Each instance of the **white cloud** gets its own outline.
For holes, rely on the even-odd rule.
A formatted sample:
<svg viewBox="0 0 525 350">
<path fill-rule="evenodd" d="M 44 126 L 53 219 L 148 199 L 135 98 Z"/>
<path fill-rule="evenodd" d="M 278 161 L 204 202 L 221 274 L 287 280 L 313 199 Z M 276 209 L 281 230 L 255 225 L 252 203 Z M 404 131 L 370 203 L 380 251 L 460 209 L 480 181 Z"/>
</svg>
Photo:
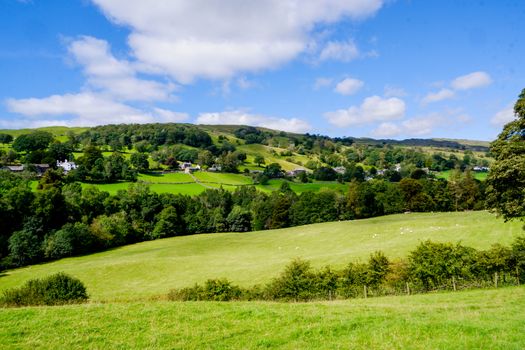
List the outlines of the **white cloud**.
<svg viewBox="0 0 525 350">
<path fill-rule="evenodd" d="M 399 119 L 403 117 L 406 109 L 405 102 L 398 98 L 393 97 L 388 99 L 377 96 L 372 96 L 367 98 L 366 98 L 360 106 L 353 106 L 347 109 L 342 109 L 331 112 L 325 112 L 324 117 L 332 124 L 339 127 L 347 127 L 351 125 L 355 125 L 366 124 L 374 122 L 379 122 Z"/>
<path fill-rule="evenodd" d="M 372 131 L 372 135 L 375 137 L 394 137 L 402 135 L 410 137 L 419 137 L 431 134 L 436 127 L 444 126 L 448 123 L 447 118 L 437 113 L 432 113 L 430 115 L 408 119 L 397 124 L 388 122 L 389 123 L 381 123 L 377 128 Z"/>
<path fill-rule="evenodd" d="M 384 96 L 387 97 L 403 97 L 407 96 L 407 95 L 406 91 L 403 88 L 387 85 L 384 88 Z"/>
<path fill-rule="evenodd" d="M 443 88 L 437 92 L 428 94 L 422 99 L 422 103 L 426 104 L 440 101 L 453 98 L 455 96 L 455 92 L 449 89 Z"/>
<path fill-rule="evenodd" d="M 372 131 L 372 135 L 375 137 L 384 138 L 396 136 L 398 136 L 402 131 L 400 127 L 393 123 L 387 122 L 383 123 L 381 123 L 376 129 Z"/>
<path fill-rule="evenodd" d="M 125 60 L 118 60 L 111 54 L 109 46 L 106 41 L 87 36 L 84 36 L 77 40 L 71 42 L 69 46 L 69 51 L 76 61 L 83 66 L 84 72 L 87 78 L 87 82 L 90 88 L 101 91 L 114 97 L 119 99 L 131 101 L 144 101 L 167 100 L 171 99 L 171 93 L 175 90 L 176 86 L 171 83 L 162 83 L 152 80 L 148 80 L 137 78 L 135 68 L 132 63 Z"/>
<path fill-rule="evenodd" d="M 311 130 L 311 126 L 307 122 L 300 119 L 294 118 L 289 119 L 251 114 L 241 110 L 234 110 L 230 111 L 209 113 L 201 113 L 198 117 L 196 121 L 197 124 L 213 124 L 236 125 L 248 125 L 265 127 L 277 130 L 282 130 L 292 132 L 302 133 Z"/>
<path fill-rule="evenodd" d="M 339 82 L 336 86 L 334 90 L 336 92 L 343 95 L 350 95 L 354 94 L 359 90 L 361 89 L 364 84 L 363 81 L 356 79 L 350 78 L 346 78 Z"/>
<path fill-rule="evenodd" d="M 321 78 L 317 78 L 313 86 L 314 90 L 317 90 L 328 87 L 333 84 L 333 79 L 331 78 L 319 77 Z"/>
<path fill-rule="evenodd" d="M 362 19 L 373 15 L 382 7 L 384 0 L 324 0 L 312 1 L 282 0 L 263 0 L 247 2 L 240 0 L 211 1 L 203 0 L 186 1 L 156 0 L 153 6 L 149 1 L 137 0 L 91 0 L 98 5 L 110 20 L 131 29 L 128 41 L 134 55 L 148 70 L 167 73 L 180 82 L 187 83 L 196 78 L 225 79 L 242 72 L 256 71 L 276 67 L 293 59 L 306 50 L 309 45 L 311 35 L 317 24 L 332 24 L 345 18 Z M 323 59 L 333 59 L 348 60 L 353 59 L 356 53 L 355 45 L 350 41 L 345 42 L 328 42 L 320 54 Z"/>
<path fill-rule="evenodd" d="M 481 71 L 477 71 L 469 74 L 458 77 L 452 81 L 451 85 L 454 89 L 459 90 L 467 90 L 471 89 L 478 88 L 490 85 L 492 82 L 490 75 L 485 72 Z"/>
<path fill-rule="evenodd" d="M 158 108 L 154 108 L 154 112 L 157 118 L 155 119 L 161 119 L 158 121 L 162 122 L 171 123 L 177 123 L 186 121 L 189 119 L 189 115 L 186 113 L 174 112 L 174 111 Z"/>
<path fill-rule="evenodd" d="M 509 104 L 508 106 L 498 112 L 492 117 L 490 121 L 492 125 L 502 126 L 514 120 L 516 117 L 514 113 L 514 109 L 512 104 Z"/>
<path fill-rule="evenodd" d="M 322 50 L 319 56 L 320 61 L 331 60 L 335 60 L 345 62 L 349 62 L 359 57 L 359 51 L 357 47 L 353 41 L 340 42 L 336 41 L 329 41 L 326 45 Z"/>
<path fill-rule="evenodd" d="M 404 133 L 411 136 L 422 136 L 426 135 L 431 134 L 434 128 L 445 123 L 445 119 L 441 116 L 437 114 L 432 114 L 425 117 L 412 118 L 402 122 L 402 125 Z"/>
<path fill-rule="evenodd" d="M 59 119 L 52 122 L 61 121 L 60 125 L 77 126 L 89 126 L 113 123 L 146 123 L 155 121 L 152 115 L 148 114 L 129 106 L 112 100 L 105 96 L 87 92 L 85 93 L 58 95 L 54 95 L 44 98 L 12 99 L 7 99 L 6 102 L 7 109 L 11 112 L 34 118 L 33 123 L 35 123 L 36 118 L 43 116 L 68 116 L 73 118 L 61 120 Z"/>
</svg>

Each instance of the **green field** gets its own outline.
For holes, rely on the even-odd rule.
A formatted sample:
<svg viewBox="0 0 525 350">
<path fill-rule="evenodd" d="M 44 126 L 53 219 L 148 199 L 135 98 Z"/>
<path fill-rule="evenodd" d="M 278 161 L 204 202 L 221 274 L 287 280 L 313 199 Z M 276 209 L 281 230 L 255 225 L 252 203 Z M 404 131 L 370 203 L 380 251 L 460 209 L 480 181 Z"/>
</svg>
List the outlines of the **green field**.
<svg viewBox="0 0 525 350">
<path fill-rule="evenodd" d="M 495 290 L 481 290 L 409 296 L 385 297 L 331 302 L 295 303 L 232 302 L 228 303 L 206 302 L 187 303 L 154 301 L 147 302 L 74 305 L 59 307 L 37 307 L 14 309 L 0 309 L 0 343 L 3 349 L 225 349 L 473 349 L 523 349 L 525 345 L 525 287 L 514 287 Z"/>
<path fill-rule="evenodd" d="M 190 175 L 180 172 L 172 173 L 157 173 L 139 174 L 138 181 L 146 183 L 150 186 L 151 190 L 160 193 L 166 193 L 190 195 L 197 195 L 209 188 L 223 188 L 227 190 L 234 191 L 238 186 L 249 185 L 253 185 L 253 180 L 248 176 L 240 174 L 202 172 L 196 172 L 192 174 L 200 182 L 196 182 Z M 300 183 L 288 181 L 291 189 L 298 194 L 307 191 L 317 192 L 326 189 L 330 189 L 345 193 L 349 184 L 341 184 L 336 182 L 316 181 L 312 183 Z M 94 186 L 115 196 L 118 191 L 127 189 L 131 182 L 119 182 L 111 184 L 81 184 L 84 186 Z M 264 192 L 271 192 L 279 189 L 282 183 L 287 180 L 275 179 L 269 181 L 268 185 L 257 185 L 256 188 Z"/>
<path fill-rule="evenodd" d="M 0 278 L 0 290 L 19 286 L 29 279 L 63 271 L 79 278 L 86 284 L 94 301 L 113 300 L 137 300 L 165 294 L 172 288 L 188 286 L 203 282 L 207 279 L 225 277 L 240 285 L 247 286 L 268 281 L 277 275 L 291 259 L 298 257 L 310 260 L 315 267 L 331 264 L 338 268 L 357 259 L 366 260 L 371 252 L 382 249 L 390 258 L 403 257 L 423 240 L 431 239 L 437 241 L 458 242 L 477 248 L 487 248 L 494 243 L 508 244 L 518 235 L 523 234 L 521 221 L 506 223 L 486 212 L 459 212 L 455 213 L 424 213 L 402 214 L 363 220 L 317 224 L 293 228 L 245 233 L 227 233 L 205 234 L 171 238 L 135 244 L 91 255 L 64 259 L 58 261 L 7 271 Z"/>
<path fill-rule="evenodd" d="M 483 181 L 488 177 L 488 172 L 472 172 L 472 174 L 476 180 Z M 445 171 L 437 172 L 436 175 L 436 177 L 446 179 L 448 180 L 450 177 L 452 173 L 452 170 L 447 170 Z"/>
<path fill-rule="evenodd" d="M 175 172 L 171 173 L 157 173 L 139 174 L 138 179 L 140 181 L 151 183 L 195 183 L 194 179 L 188 174 L 180 172 Z"/>
<path fill-rule="evenodd" d="M 244 175 L 238 174 L 222 173 L 218 173 L 198 171 L 192 174 L 201 182 L 208 183 L 206 182 L 213 183 L 234 185 L 248 185 L 253 184 L 251 177 Z"/>
<path fill-rule="evenodd" d="M 288 183 L 293 191 L 298 194 L 308 191 L 318 192 L 323 189 L 330 189 L 335 190 L 341 192 L 346 192 L 348 188 L 348 184 L 342 184 L 337 182 L 321 181 L 315 181 L 311 183 L 304 183 L 290 182 L 285 180 L 277 179 L 272 179 L 274 180 L 269 180 L 268 185 L 257 185 L 256 187 L 261 190 L 266 192 L 270 192 L 278 190 L 283 182 L 288 182 Z"/>
</svg>

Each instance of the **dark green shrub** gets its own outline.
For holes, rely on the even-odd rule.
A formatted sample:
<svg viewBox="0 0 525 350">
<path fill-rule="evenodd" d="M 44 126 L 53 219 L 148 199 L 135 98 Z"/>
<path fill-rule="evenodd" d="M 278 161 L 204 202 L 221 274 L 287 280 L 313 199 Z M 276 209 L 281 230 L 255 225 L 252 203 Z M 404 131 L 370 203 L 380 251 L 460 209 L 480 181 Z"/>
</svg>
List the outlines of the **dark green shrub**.
<svg viewBox="0 0 525 350">
<path fill-rule="evenodd" d="M 226 279 L 211 279 L 206 281 L 203 290 L 203 295 L 205 300 L 218 301 L 228 301 L 232 300 L 239 299 L 241 295 L 241 291 L 239 287 L 232 285 L 232 283 Z"/>
<path fill-rule="evenodd" d="M 168 295 L 168 300 L 179 301 L 197 301 L 201 300 L 208 301 L 224 301 L 239 300 L 243 293 L 241 289 L 226 279 L 211 279 L 206 281 L 204 287 L 196 284 L 193 287 L 171 290 Z"/>
<path fill-rule="evenodd" d="M 430 241 L 426 241 L 421 243 L 415 250 L 411 252 L 408 259 L 409 263 L 409 277 L 426 291 L 449 286 L 451 282 L 455 285 L 458 279 L 466 280 L 474 277 L 476 273 L 477 261 L 477 252 L 475 249 L 463 246 L 459 244 L 454 245 L 450 243 L 438 243 Z"/>
<path fill-rule="evenodd" d="M 63 273 L 58 273 L 42 279 L 35 279 L 27 281 L 25 285 L 17 289 L 6 290 L 0 299 L 0 303 L 9 306 L 49 305 L 56 305 L 72 303 L 78 303 L 86 301 L 88 297 L 85 287 L 81 281 Z"/>
<path fill-rule="evenodd" d="M 290 264 L 286 266 L 285 271 L 277 278 L 272 281 L 267 287 L 268 296 L 272 299 L 276 299 L 296 301 L 307 301 L 312 299 L 316 296 L 315 285 L 315 275 L 312 271 L 310 263 L 299 259 L 295 259 Z"/>
</svg>

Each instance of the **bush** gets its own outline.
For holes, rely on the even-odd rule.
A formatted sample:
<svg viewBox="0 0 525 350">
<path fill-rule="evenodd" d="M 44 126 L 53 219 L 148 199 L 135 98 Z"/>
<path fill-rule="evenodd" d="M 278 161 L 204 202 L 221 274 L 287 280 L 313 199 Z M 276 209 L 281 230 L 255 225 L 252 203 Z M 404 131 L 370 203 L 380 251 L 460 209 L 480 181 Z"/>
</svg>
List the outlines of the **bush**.
<svg viewBox="0 0 525 350">
<path fill-rule="evenodd" d="M 297 301 L 307 301 L 312 299 L 316 295 L 315 287 L 316 277 L 312 270 L 310 263 L 299 259 L 295 259 L 290 264 L 286 266 L 285 271 L 281 275 L 268 285 L 267 290 L 268 295 L 273 299 L 277 299 Z"/>
<path fill-rule="evenodd" d="M 196 284 L 193 287 L 171 290 L 168 295 L 168 299 L 174 301 L 224 301 L 239 300 L 243 293 L 241 289 L 226 279 L 211 279 L 206 281 L 204 287 Z"/>
<path fill-rule="evenodd" d="M 56 305 L 72 303 L 80 303 L 85 301 L 89 298 L 85 287 L 81 281 L 63 273 L 57 273 L 46 278 L 29 280 L 25 285 L 17 289 L 6 290 L 0 300 L 0 304 L 8 306 L 52 305 Z"/>
</svg>

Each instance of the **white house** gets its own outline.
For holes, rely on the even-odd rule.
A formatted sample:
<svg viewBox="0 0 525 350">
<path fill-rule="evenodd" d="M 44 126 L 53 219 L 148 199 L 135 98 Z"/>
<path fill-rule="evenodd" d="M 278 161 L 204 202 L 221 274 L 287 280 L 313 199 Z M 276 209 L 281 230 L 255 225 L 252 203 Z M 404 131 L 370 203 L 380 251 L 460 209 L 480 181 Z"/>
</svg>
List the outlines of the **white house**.
<svg viewBox="0 0 525 350">
<path fill-rule="evenodd" d="M 68 162 L 67 158 L 64 162 L 59 162 L 61 161 L 57 160 L 57 167 L 59 167 L 63 168 L 65 173 L 77 168 L 77 167 L 76 163 L 72 162 Z"/>
</svg>

